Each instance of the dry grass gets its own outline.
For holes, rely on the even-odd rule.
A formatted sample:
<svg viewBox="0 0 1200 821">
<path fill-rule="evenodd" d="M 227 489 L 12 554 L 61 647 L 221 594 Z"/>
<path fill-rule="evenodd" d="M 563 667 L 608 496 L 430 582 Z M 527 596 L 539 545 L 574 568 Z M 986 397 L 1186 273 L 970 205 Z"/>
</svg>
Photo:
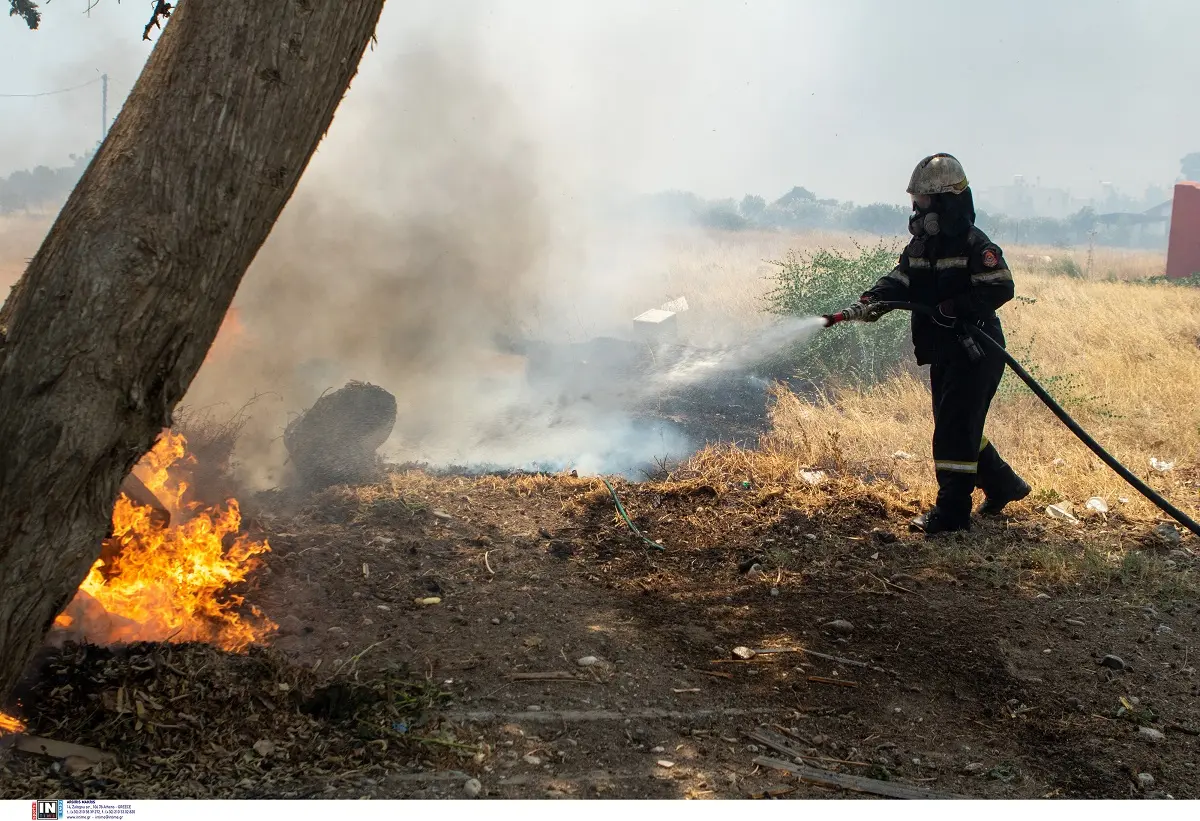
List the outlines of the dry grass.
<svg viewBox="0 0 1200 821">
<path fill-rule="evenodd" d="M 1020 291 L 1038 301 L 1005 310 L 1010 348 L 1035 365 L 1035 375 L 1070 403 L 1069 412 L 1123 463 L 1172 495 L 1184 509 L 1197 510 L 1196 488 L 1185 483 L 1196 476 L 1200 451 L 1200 405 L 1195 399 L 1200 379 L 1200 292 L 1192 289 L 1023 277 Z M 775 442 L 810 461 L 823 461 L 829 435 L 836 435 L 841 453 L 859 470 L 891 478 L 901 487 L 932 493 L 930 398 L 925 383 L 905 373 L 867 392 L 841 391 L 825 402 L 809 403 L 789 394 L 781 395 L 775 409 Z M 1096 495 L 1116 506 L 1120 497 L 1131 497 L 1131 509 L 1148 516 L 1153 509 L 1095 457 L 1034 396 L 1023 392 L 999 398 L 989 419 L 987 435 L 1038 491 L 1030 504 L 1066 499 L 1081 504 Z M 1176 469 L 1163 477 L 1149 467 L 1151 457 L 1176 463 Z M 891 458 L 899 450 L 917 457 L 909 460 Z"/>
</svg>

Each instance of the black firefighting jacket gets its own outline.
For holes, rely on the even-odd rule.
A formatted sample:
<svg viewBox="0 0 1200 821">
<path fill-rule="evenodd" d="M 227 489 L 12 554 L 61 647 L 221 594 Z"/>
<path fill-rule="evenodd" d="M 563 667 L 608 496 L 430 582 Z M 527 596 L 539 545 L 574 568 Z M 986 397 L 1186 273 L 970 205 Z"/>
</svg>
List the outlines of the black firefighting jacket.
<svg viewBox="0 0 1200 821">
<path fill-rule="evenodd" d="M 983 231 L 973 226 L 964 237 L 951 237 L 940 235 L 914 238 L 902 253 L 895 268 L 863 295 L 873 301 L 908 301 L 936 308 L 946 302 L 948 317 L 940 324 L 927 316 L 913 311 L 911 318 L 914 351 L 918 364 L 925 365 L 958 357 L 961 352 L 959 333 L 944 325 L 953 325 L 952 317 L 977 325 L 998 340 L 1002 341 L 1002 330 L 995 311 L 1014 297 L 1014 282 L 999 246 L 992 242 Z"/>
</svg>

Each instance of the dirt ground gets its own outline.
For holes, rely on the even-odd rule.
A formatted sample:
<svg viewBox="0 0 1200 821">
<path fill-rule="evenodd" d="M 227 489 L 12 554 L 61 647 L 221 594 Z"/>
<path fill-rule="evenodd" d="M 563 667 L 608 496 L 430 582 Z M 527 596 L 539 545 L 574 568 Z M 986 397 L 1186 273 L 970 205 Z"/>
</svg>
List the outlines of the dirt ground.
<svg viewBox="0 0 1200 821">
<path fill-rule="evenodd" d="M 1159 546 L 1142 525 L 1113 517 L 1074 529 L 1027 517 L 982 526 L 972 534 L 923 541 L 900 527 L 912 510 L 850 480 L 780 493 L 740 477 L 613 485 L 635 525 L 666 549 L 655 551 L 630 531 L 600 480 L 567 477 L 437 477 L 410 470 L 379 486 L 305 495 L 274 492 L 244 503 L 249 529 L 273 547 L 247 598 L 281 625 L 271 649 L 239 657 L 200 647 L 141 647 L 135 654 L 71 648 L 49 659 L 21 703 L 32 734 L 101 747 L 116 756 L 115 763 L 83 770 L 37 756 L 0 753 L 0 797 L 368 797 L 609 798 L 706 798 L 862 796 L 821 787 L 755 762 L 761 756 L 943 793 L 988 798 L 1200 798 L 1200 698 L 1196 538 Z M 789 755 L 748 736 L 761 727 L 788 742 Z M 738 647 L 812 650 L 733 659 Z M 1125 557 L 1113 566 L 1096 563 L 1105 551 Z"/>
</svg>

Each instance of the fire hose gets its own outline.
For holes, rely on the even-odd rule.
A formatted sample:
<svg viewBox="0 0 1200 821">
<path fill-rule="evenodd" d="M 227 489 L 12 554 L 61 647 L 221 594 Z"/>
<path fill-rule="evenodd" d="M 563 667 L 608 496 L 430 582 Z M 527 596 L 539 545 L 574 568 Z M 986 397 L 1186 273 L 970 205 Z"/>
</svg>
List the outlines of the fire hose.
<svg viewBox="0 0 1200 821">
<path fill-rule="evenodd" d="M 958 321 L 955 326 L 968 357 L 977 362 L 983 355 L 980 345 L 1003 359 L 1008 366 L 1075 436 L 1109 467 L 1146 498 L 1194 534 L 1200 537 L 1200 524 L 1178 509 L 1119 462 L 1091 437 L 1050 395 L 1003 346 L 977 325 Z M 891 310 L 904 310 L 934 316 L 936 309 L 922 304 L 898 301 L 890 302 L 861 303 L 836 314 L 824 316 L 827 328 L 844 321 L 862 321 L 867 312 L 885 312 Z"/>
</svg>

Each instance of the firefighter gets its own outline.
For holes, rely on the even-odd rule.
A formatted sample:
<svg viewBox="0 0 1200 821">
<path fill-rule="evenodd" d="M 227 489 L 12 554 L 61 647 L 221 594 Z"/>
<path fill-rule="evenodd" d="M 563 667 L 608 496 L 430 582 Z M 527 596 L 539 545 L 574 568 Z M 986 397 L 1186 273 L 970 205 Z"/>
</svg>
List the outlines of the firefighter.
<svg viewBox="0 0 1200 821">
<path fill-rule="evenodd" d="M 1014 283 L 1001 249 L 976 227 L 972 194 L 963 167 L 955 157 L 943 153 L 926 157 L 914 168 L 907 191 L 912 196 L 913 210 L 908 223 L 912 239 L 902 253 L 896 267 L 859 298 L 864 320 L 873 322 L 888 311 L 869 307 L 874 303 L 905 300 L 935 308 L 933 316 L 912 312 L 911 323 L 915 357 L 919 365 L 929 365 L 934 417 L 933 454 L 939 490 L 934 508 L 913 520 L 912 526 L 928 535 L 970 529 L 972 492 L 978 486 L 986 497 L 978 512 L 985 516 L 999 515 L 1008 503 L 1026 498 L 1031 487 L 1008 465 L 984 435 L 985 419 L 1006 365 L 1000 357 L 973 344 L 959 323 L 976 325 L 1003 346 L 1003 330 L 995 311 L 1014 297 Z"/>
</svg>

